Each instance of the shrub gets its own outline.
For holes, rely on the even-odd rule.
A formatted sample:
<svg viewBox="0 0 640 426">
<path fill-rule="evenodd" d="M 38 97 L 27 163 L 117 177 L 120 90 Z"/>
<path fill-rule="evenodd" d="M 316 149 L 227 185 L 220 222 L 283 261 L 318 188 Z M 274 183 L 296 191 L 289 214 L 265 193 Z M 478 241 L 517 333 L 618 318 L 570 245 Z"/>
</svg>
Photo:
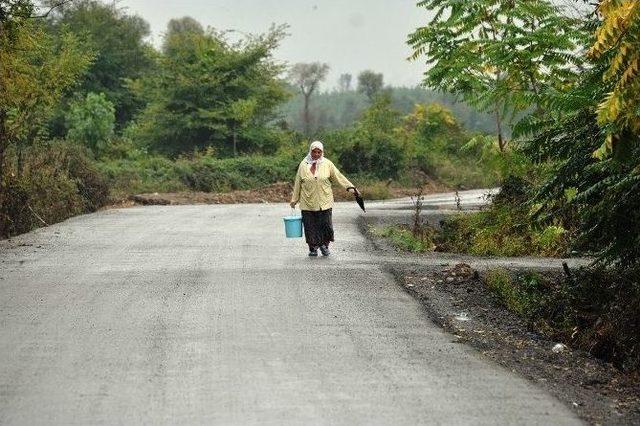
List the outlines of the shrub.
<svg viewBox="0 0 640 426">
<path fill-rule="evenodd" d="M 174 161 L 162 156 L 140 156 L 136 158 L 104 161 L 98 165 L 108 178 L 115 196 L 122 196 L 134 193 L 149 192 L 199 191 L 206 192 L 224 192 L 241 189 L 251 189 L 282 181 L 292 181 L 298 164 L 285 157 L 248 156 L 222 159 L 215 158 L 205 152 L 182 157 Z"/>
<path fill-rule="evenodd" d="M 29 231 L 44 224 L 56 223 L 78 214 L 93 211 L 106 203 L 108 191 L 106 182 L 95 167 L 84 148 L 64 142 L 55 142 L 44 147 L 36 146 L 32 147 L 26 152 L 23 173 L 18 177 L 13 171 L 3 176 L 3 184 L 0 190 L 0 236 L 10 236 Z"/>
<path fill-rule="evenodd" d="M 115 109 L 113 104 L 108 100 L 104 94 L 88 93 L 85 99 L 73 103 L 66 117 L 68 130 L 67 138 L 71 141 L 83 144 L 92 150 L 96 157 L 105 151 L 113 135 L 115 124 Z"/>
</svg>

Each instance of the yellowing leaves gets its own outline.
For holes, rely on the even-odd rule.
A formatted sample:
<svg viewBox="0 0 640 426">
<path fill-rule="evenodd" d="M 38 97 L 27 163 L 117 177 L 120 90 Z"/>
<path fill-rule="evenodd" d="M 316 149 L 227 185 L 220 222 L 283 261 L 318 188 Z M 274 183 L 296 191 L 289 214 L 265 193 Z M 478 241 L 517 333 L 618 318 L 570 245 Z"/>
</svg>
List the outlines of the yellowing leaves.
<svg viewBox="0 0 640 426">
<path fill-rule="evenodd" d="M 640 128 L 640 117 L 637 112 L 640 108 L 640 86 L 638 82 L 640 71 L 640 15 L 640 1 L 634 0 L 601 0 L 598 9 L 603 18 L 603 22 L 596 32 L 596 40 L 588 53 L 591 57 L 596 59 L 601 57 L 607 52 L 613 53 L 611 62 L 603 77 L 605 83 L 612 83 L 613 89 L 605 98 L 598 108 L 598 121 L 600 125 L 609 127 L 611 133 L 604 144 L 593 154 L 597 158 L 603 158 L 611 153 L 615 136 L 627 130 L 631 130 L 637 133 Z"/>
</svg>

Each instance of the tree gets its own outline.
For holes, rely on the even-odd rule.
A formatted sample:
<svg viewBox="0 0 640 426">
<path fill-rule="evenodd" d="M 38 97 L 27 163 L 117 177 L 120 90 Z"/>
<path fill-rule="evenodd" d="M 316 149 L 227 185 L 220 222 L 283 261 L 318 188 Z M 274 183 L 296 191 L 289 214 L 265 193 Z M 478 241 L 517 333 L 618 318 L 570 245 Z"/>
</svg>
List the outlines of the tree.
<svg viewBox="0 0 640 426">
<path fill-rule="evenodd" d="M 54 32 L 71 31 L 86 41 L 86 49 L 95 52 L 95 59 L 78 89 L 83 95 L 90 92 L 104 93 L 107 99 L 114 104 L 117 127 L 122 128 L 143 106 L 128 86 L 128 81 L 140 78 L 154 68 L 152 48 L 145 39 L 151 34 L 148 23 L 138 16 L 127 14 L 124 9 L 118 7 L 114 4 L 105 4 L 96 0 L 77 0 L 57 10 L 50 18 L 50 24 Z"/>
<path fill-rule="evenodd" d="M 115 114 L 115 109 L 112 103 L 106 99 L 105 94 L 88 93 L 84 99 L 74 102 L 67 116 L 67 122 L 69 130 L 67 136 L 69 140 L 82 144 L 90 148 L 95 155 L 101 154 L 106 148 L 114 132 Z"/>
<path fill-rule="evenodd" d="M 365 70 L 358 75 L 358 86 L 357 91 L 366 95 L 370 102 L 373 102 L 374 98 L 379 94 L 383 87 L 383 74 L 374 72 L 369 70 Z"/>
<path fill-rule="evenodd" d="M 392 108 L 389 95 L 375 97 L 374 103 L 363 113 L 361 118 L 352 129 L 345 130 L 329 133 L 326 137 L 331 146 L 335 146 L 335 150 L 340 163 L 347 173 L 367 173 L 382 179 L 395 178 L 404 168 L 408 159 L 406 147 L 399 137 L 397 130 L 401 123 L 401 114 Z"/>
<path fill-rule="evenodd" d="M 533 106 L 535 115 L 544 116 L 543 99 L 546 91 L 556 90 L 576 80 L 582 60 L 577 51 L 577 46 L 583 43 L 588 34 L 582 26 L 582 20 L 564 16 L 561 9 L 548 0 L 524 0 L 520 1 L 482 0 L 463 2 L 456 0 L 423 0 L 417 4 L 433 12 L 434 16 L 427 26 L 419 28 L 409 36 L 408 42 L 414 51 L 411 58 L 415 60 L 424 56 L 429 67 L 425 74 L 424 85 L 452 93 L 483 111 L 490 112 L 495 116 L 496 130 L 500 149 L 504 150 L 507 142 L 504 136 L 503 127 L 504 122 L 512 122 Z"/>
<path fill-rule="evenodd" d="M 289 80 L 300 89 L 304 99 L 303 119 L 304 123 L 304 134 L 310 135 L 310 117 L 309 110 L 310 98 L 318 87 L 319 83 L 325 79 L 330 67 L 323 63 L 315 62 L 313 63 L 299 63 L 294 65 L 289 72 Z"/>
<path fill-rule="evenodd" d="M 186 16 L 178 19 L 171 19 L 167 26 L 167 30 L 164 37 L 162 48 L 163 53 L 170 55 L 175 55 L 177 52 L 173 49 L 180 49 L 183 44 L 183 38 L 192 35 L 198 35 L 203 36 L 205 32 L 201 24 L 191 17 Z"/>
<path fill-rule="evenodd" d="M 212 30 L 202 33 L 197 31 L 167 32 L 165 43 L 172 47 L 159 57 L 158 72 L 147 76 L 134 85 L 137 94 L 146 100 L 147 105 L 133 129 L 135 137 L 155 151 L 176 155 L 206 147 L 212 147 L 222 155 L 237 154 L 241 151 L 250 152 L 253 148 L 252 144 L 262 145 L 265 134 L 259 134 L 275 116 L 275 108 L 289 96 L 283 83 L 278 77 L 283 71 L 283 66 L 272 60 L 272 54 L 284 36 L 284 27 L 273 27 L 267 34 L 250 37 L 239 43 L 229 43 L 223 35 Z"/>
<path fill-rule="evenodd" d="M 338 87 L 341 92 L 345 92 L 351 90 L 351 87 L 352 75 L 348 73 L 345 73 L 340 75 L 338 82 Z"/>
<path fill-rule="evenodd" d="M 75 35 L 68 33 L 63 34 L 57 40 L 45 31 L 40 21 L 33 20 L 31 16 L 13 18 L 10 32 L 0 32 L 0 109 L 0 167 L 5 167 L 5 152 L 10 145 L 16 146 L 16 169 L 19 175 L 22 171 L 23 157 L 23 148 L 43 133 L 45 124 L 52 113 L 53 107 L 59 102 L 65 91 L 77 83 L 79 76 L 87 69 L 92 59 L 91 55 L 84 52 L 81 43 Z"/>
<path fill-rule="evenodd" d="M 539 189 L 533 202 L 540 206 L 536 216 L 542 221 L 561 220 L 576 229 L 577 238 L 574 244 L 579 251 L 595 253 L 599 262 L 624 268 L 636 268 L 640 262 L 640 132 L 637 128 L 639 91 L 638 78 L 632 78 L 638 71 L 638 42 L 637 38 L 639 22 L 637 2 L 613 1 L 602 0 L 599 6 L 602 21 L 592 18 L 590 27 L 598 27 L 588 53 L 588 66 L 577 82 L 558 91 L 546 103 L 550 113 L 542 120 L 533 121 L 527 128 L 523 144 L 529 157 L 540 163 L 555 162 L 554 171 Z"/>
<path fill-rule="evenodd" d="M 595 35 L 595 42 L 589 51 L 589 55 L 596 60 L 608 54 L 612 57 L 609 67 L 603 77 L 603 82 L 612 88 L 598 107 L 598 121 L 600 125 L 604 126 L 608 134 L 604 144 L 595 153 L 600 159 L 615 149 L 628 150 L 631 144 L 640 145 L 640 37 L 640 2 L 629 0 L 601 0 L 598 8 L 603 20 Z"/>
</svg>

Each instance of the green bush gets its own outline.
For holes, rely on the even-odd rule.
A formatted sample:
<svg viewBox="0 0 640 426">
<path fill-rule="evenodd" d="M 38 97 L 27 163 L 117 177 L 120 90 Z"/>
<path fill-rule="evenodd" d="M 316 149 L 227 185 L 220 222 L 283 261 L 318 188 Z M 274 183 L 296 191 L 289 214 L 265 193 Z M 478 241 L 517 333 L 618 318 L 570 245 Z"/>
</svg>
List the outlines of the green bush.
<svg viewBox="0 0 640 426">
<path fill-rule="evenodd" d="M 255 188 L 282 181 L 293 181 L 298 164 L 285 157 L 246 156 L 222 159 L 212 157 L 205 152 L 186 157 L 182 157 L 174 161 L 162 156 L 140 156 L 135 158 L 103 161 L 98 165 L 109 180 L 114 196 L 123 196 L 135 193 L 152 192 L 198 191 L 207 192 L 224 192 Z"/>
<path fill-rule="evenodd" d="M 85 98 L 72 104 L 66 118 L 68 128 L 67 139 L 74 142 L 83 144 L 92 150 L 93 153 L 97 156 L 107 149 L 109 142 L 113 135 L 115 126 L 115 109 L 113 103 L 110 102 L 103 93 L 98 94 L 89 92 Z"/>
</svg>

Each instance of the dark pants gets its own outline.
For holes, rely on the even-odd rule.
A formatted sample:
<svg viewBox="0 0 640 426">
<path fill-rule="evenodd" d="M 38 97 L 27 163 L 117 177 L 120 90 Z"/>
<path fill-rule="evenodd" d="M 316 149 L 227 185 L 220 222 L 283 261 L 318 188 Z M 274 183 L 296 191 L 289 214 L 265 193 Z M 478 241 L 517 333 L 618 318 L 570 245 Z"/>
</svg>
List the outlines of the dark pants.
<svg viewBox="0 0 640 426">
<path fill-rule="evenodd" d="M 313 211 L 302 210 L 302 217 L 306 242 L 311 249 L 323 245 L 327 245 L 332 241 L 334 241 L 334 233 L 332 223 L 332 209 L 327 210 Z"/>
</svg>

